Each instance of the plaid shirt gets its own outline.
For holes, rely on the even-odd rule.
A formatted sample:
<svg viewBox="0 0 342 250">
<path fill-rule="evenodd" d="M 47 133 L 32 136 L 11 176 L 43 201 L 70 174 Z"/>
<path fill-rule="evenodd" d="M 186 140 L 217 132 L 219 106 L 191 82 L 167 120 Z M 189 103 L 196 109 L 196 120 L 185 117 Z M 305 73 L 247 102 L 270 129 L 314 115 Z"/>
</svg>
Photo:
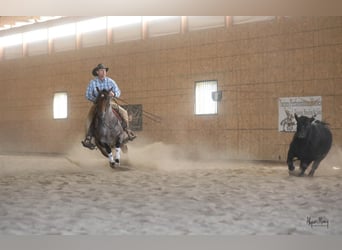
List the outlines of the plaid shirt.
<svg viewBox="0 0 342 250">
<path fill-rule="evenodd" d="M 121 93 L 121 92 L 118 86 L 114 80 L 110 78 L 106 77 L 102 80 L 101 80 L 97 77 L 95 77 L 95 78 L 91 80 L 88 86 L 86 91 L 86 95 L 85 95 L 88 100 L 93 102 L 95 101 L 98 94 L 96 87 L 97 87 L 101 90 L 106 89 L 106 90 L 110 90 L 111 88 L 115 95 L 115 97 L 119 97 Z"/>
</svg>

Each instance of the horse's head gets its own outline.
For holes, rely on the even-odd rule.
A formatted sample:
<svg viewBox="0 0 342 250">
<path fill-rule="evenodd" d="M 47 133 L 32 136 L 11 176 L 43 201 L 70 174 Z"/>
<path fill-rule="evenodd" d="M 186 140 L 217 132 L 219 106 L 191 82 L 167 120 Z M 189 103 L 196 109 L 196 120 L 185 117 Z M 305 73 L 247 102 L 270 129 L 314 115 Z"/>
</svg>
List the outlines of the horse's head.
<svg viewBox="0 0 342 250">
<path fill-rule="evenodd" d="M 95 103 L 96 105 L 96 109 L 98 114 L 101 114 L 101 116 L 105 116 L 104 115 L 110 107 L 110 103 L 111 97 L 110 92 L 113 90 L 104 90 L 106 89 L 100 90 L 97 87 L 98 94 Z"/>
</svg>

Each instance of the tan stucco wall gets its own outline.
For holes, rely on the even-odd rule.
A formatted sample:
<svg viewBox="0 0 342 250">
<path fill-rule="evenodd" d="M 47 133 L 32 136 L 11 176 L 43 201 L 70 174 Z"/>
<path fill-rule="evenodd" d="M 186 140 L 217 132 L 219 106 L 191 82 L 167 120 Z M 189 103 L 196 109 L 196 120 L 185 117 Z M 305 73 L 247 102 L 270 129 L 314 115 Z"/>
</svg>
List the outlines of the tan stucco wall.
<svg viewBox="0 0 342 250">
<path fill-rule="evenodd" d="M 143 117 L 143 131 L 138 132 L 139 138 L 186 146 L 195 151 L 204 145 L 222 152 L 228 152 L 235 158 L 269 160 L 284 160 L 292 134 L 278 132 L 278 98 L 292 96 L 322 96 L 323 119 L 331 124 L 335 145 L 342 146 L 342 17 L 303 17 L 290 19 L 240 25 L 184 33 L 98 47 L 87 48 L 38 56 L 27 56 L 21 59 L 0 60 L 0 83 L 2 96 L 0 100 L 0 150 L 5 152 L 44 152 L 63 153 L 79 142 L 83 135 L 85 119 L 90 105 L 84 96 L 86 86 L 91 78 L 91 69 L 101 62 L 110 68 L 108 76 L 116 80 L 122 91 L 122 99 L 132 104 L 142 104 L 144 110 L 163 117 L 160 124 Z M 224 96 L 218 106 L 218 116 L 194 116 L 194 81 L 217 79 Z M 52 115 L 53 94 L 59 91 L 67 91 L 69 98 L 69 117 L 65 120 L 53 120 Z"/>
</svg>

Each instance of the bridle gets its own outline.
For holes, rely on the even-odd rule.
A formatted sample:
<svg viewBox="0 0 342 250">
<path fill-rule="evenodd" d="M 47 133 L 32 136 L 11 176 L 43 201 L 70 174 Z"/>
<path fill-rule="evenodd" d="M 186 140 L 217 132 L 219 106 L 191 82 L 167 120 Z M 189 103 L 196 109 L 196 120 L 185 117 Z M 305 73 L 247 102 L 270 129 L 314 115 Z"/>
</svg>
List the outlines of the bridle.
<svg viewBox="0 0 342 250">
<path fill-rule="evenodd" d="M 109 96 L 109 91 L 107 94 L 107 91 L 103 90 L 99 93 L 99 94 L 96 100 L 96 115 L 101 122 L 108 128 L 113 130 L 116 124 L 110 124 L 105 120 L 105 116 L 109 109 L 111 112 L 112 107 L 110 102 L 113 97 Z M 99 113 L 99 106 L 102 106 L 100 107 L 101 109 Z M 98 103 L 101 102 L 101 104 Z M 117 122 L 118 124 L 118 121 Z"/>
</svg>

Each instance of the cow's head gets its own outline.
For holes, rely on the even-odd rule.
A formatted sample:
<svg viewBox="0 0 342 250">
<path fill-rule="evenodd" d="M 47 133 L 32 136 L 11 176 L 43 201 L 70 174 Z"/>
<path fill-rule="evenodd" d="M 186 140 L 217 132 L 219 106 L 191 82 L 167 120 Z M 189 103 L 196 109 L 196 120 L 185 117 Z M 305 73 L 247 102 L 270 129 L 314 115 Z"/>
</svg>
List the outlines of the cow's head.
<svg viewBox="0 0 342 250">
<path fill-rule="evenodd" d="M 308 118 L 310 117 L 302 116 L 298 117 L 295 113 L 295 118 L 297 122 L 297 126 L 296 137 L 301 138 L 306 138 L 310 129 L 312 123 L 315 119 L 314 117 Z"/>
</svg>

